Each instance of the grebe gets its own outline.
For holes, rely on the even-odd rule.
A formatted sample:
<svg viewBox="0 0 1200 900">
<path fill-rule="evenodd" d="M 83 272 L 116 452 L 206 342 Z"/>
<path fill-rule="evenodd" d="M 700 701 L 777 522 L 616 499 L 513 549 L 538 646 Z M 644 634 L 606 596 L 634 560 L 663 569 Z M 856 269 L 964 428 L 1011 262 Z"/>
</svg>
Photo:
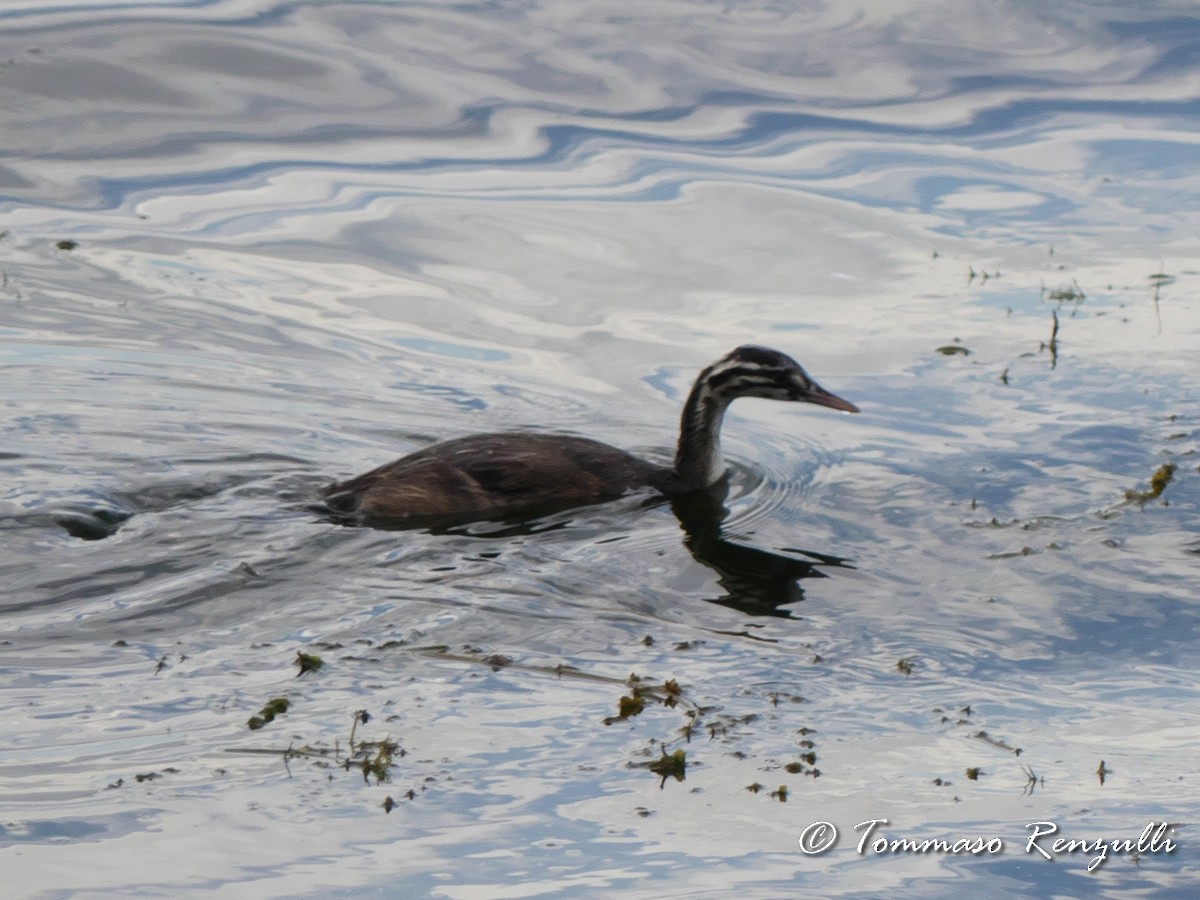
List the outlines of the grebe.
<svg viewBox="0 0 1200 900">
<path fill-rule="evenodd" d="M 741 396 L 808 402 L 853 414 L 858 407 L 818 386 L 795 360 L 774 349 L 748 345 L 737 348 L 700 372 L 683 407 L 674 466 L 660 466 L 595 440 L 555 434 L 507 433 L 472 435 L 435 444 L 347 481 L 330 485 L 322 495 L 335 517 L 355 524 L 405 526 L 427 521 L 469 521 L 563 509 L 614 499 L 631 490 L 648 487 L 671 499 L 706 489 L 720 480 L 725 472 L 719 444 L 720 429 L 727 406 Z"/>
</svg>

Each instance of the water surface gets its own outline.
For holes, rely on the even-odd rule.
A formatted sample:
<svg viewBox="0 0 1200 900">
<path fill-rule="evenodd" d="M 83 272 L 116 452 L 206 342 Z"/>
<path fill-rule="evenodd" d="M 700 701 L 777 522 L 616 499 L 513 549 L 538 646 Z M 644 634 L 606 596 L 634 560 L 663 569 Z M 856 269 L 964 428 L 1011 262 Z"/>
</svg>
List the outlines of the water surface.
<svg viewBox="0 0 1200 900">
<path fill-rule="evenodd" d="M 1195 819 L 1199 522 L 1196 91 L 1194 10 L 1176 3 L 952 4 L 591 4 L 25 2 L 0 12 L 1 203 L 0 700 L 7 711 L 0 749 L 0 867 L 24 897 L 211 891 L 228 895 L 601 896 L 957 895 L 1093 895 L 1186 896 L 1196 877 L 1195 835 L 1176 829 L 1176 851 L 1115 855 L 1089 874 L 1087 851 L 1048 861 L 1025 847 L 1030 822 L 1054 822 L 1069 839 L 1137 839 L 1148 823 Z M 724 432 L 732 471 L 724 523 L 637 497 L 506 528 L 387 532 L 331 526 L 308 508 L 322 486 L 442 438 L 512 427 L 583 434 L 669 460 L 679 406 L 698 368 L 745 341 L 780 347 L 864 411 L 859 415 L 741 400 Z M 1001 838 L 1002 854 L 856 853 L 858 823 L 885 817 L 887 838 Z M 805 856 L 797 843 L 811 823 L 826 821 L 843 834 L 829 853 Z M 633 674 L 652 687 L 641 715 L 613 722 Z M 646 767 L 676 750 L 687 754 L 682 782 Z M 281 696 L 289 709 L 253 732 L 246 722 Z M 1159 497 L 1138 498 L 1164 464 L 1175 473 Z M 385 739 L 396 743 L 390 766 L 363 774 Z M 325 664 L 297 678 L 299 651 Z"/>
</svg>

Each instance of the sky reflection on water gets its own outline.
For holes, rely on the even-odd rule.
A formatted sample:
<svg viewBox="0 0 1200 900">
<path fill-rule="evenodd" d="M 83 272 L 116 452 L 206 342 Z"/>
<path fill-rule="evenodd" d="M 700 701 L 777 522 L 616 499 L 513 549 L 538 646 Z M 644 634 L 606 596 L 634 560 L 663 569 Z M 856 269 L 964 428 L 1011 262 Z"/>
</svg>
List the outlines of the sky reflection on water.
<svg viewBox="0 0 1200 900">
<path fill-rule="evenodd" d="M 0 865 L 29 897 L 189 891 L 466 897 L 512 895 L 958 895 L 1188 895 L 1198 859 L 1186 828 L 1175 853 L 1112 859 L 1092 875 L 1079 855 L 1050 864 L 1021 850 L 1028 821 L 1053 820 L 1072 838 L 1136 837 L 1148 821 L 1191 822 L 1196 764 L 1197 384 L 1195 50 L 1200 21 L 1183 3 L 827 4 L 538 4 L 29 2 L 0 11 L 7 46 L 0 58 L 0 350 L 6 410 L 0 458 L 0 697 L 9 713 L 0 752 Z M 855 418 L 744 400 L 724 432 L 734 472 L 720 539 L 637 497 L 515 528 L 397 533 L 333 527 L 308 509 L 321 486 L 443 437 L 506 428 L 571 431 L 669 460 L 680 401 L 699 367 L 747 340 L 779 346 L 864 412 Z M 883 815 L 892 837 L 1001 836 L 1009 849 L 998 858 L 855 854 L 853 824 Z M 384 784 L 314 755 L 282 761 L 247 750 L 345 746 L 355 711 L 365 709 L 360 740 L 395 739 L 404 750 Z M 630 673 L 683 686 L 683 702 L 611 724 Z M 829 855 L 803 856 L 797 838 L 817 820 L 834 821 L 844 838 Z M 687 780 L 660 782 L 645 764 L 685 748 Z M 1127 502 L 1165 461 L 1177 466 L 1162 499 Z M 277 695 L 292 706 L 261 732 L 245 722 Z M 296 679 L 296 651 L 320 653 L 326 667 Z"/>
</svg>

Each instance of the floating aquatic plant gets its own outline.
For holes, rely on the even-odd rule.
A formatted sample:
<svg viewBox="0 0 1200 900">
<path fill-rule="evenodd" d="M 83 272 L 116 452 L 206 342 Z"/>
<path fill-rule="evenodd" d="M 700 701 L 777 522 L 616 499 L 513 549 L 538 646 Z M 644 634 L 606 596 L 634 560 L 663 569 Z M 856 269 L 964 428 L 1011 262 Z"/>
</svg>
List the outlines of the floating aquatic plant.
<svg viewBox="0 0 1200 900">
<path fill-rule="evenodd" d="M 296 663 L 299 669 L 298 677 L 308 672 L 314 672 L 319 670 L 324 664 L 320 656 L 313 654 L 309 654 L 302 652 L 297 652 Z"/>
<path fill-rule="evenodd" d="M 247 726 L 252 730 L 259 730 L 274 720 L 277 716 L 286 713 L 291 703 L 285 698 L 277 697 L 265 703 L 259 714 L 251 717 L 247 722 Z"/>
<path fill-rule="evenodd" d="M 1171 463 L 1165 463 L 1154 472 L 1150 480 L 1150 488 L 1145 491 L 1137 491 L 1130 489 L 1125 492 L 1126 500 L 1131 502 L 1144 503 L 1160 497 L 1174 476 L 1175 465 Z"/>
<path fill-rule="evenodd" d="M 935 352 L 948 356 L 959 355 L 966 356 L 970 354 L 969 349 L 959 344 L 950 344 L 937 347 Z"/>
<path fill-rule="evenodd" d="M 664 786 L 668 777 L 673 777 L 676 781 L 681 782 L 685 780 L 686 772 L 686 751 L 679 749 L 668 755 L 663 748 L 662 755 L 659 759 L 646 764 L 651 771 L 661 776 L 660 789 Z"/>
</svg>

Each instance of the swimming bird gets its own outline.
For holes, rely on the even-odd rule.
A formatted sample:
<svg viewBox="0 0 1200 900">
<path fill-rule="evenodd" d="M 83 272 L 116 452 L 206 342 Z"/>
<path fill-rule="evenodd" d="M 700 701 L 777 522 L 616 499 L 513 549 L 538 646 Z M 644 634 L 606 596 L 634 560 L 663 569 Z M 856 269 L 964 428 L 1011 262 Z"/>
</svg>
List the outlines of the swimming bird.
<svg viewBox="0 0 1200 900">
<path fill-rule="evenodd" d="M 472 435 L 438 443 L 346 481 L 331 485 L 322 493 L 327 507 L 338 521 L 384 527 L 404 527 L 428 522 L 469 521 L 542 513 L 614 499 L 630 491 L 647 488 L 671 499 L 704 490 L 717 482 L 726 474 L 719 441 L 725 411 L 731 402 L 743 396 L 806 402 L 854 414 L 858 407 L 820 387 L 797 362 L 778 350 L 747 344 L 737 348 L 700 372 L 684 404 L 673 467 L 658 465 L 596 440 L 565 435 L 517 432 Z"/>
</svg>

